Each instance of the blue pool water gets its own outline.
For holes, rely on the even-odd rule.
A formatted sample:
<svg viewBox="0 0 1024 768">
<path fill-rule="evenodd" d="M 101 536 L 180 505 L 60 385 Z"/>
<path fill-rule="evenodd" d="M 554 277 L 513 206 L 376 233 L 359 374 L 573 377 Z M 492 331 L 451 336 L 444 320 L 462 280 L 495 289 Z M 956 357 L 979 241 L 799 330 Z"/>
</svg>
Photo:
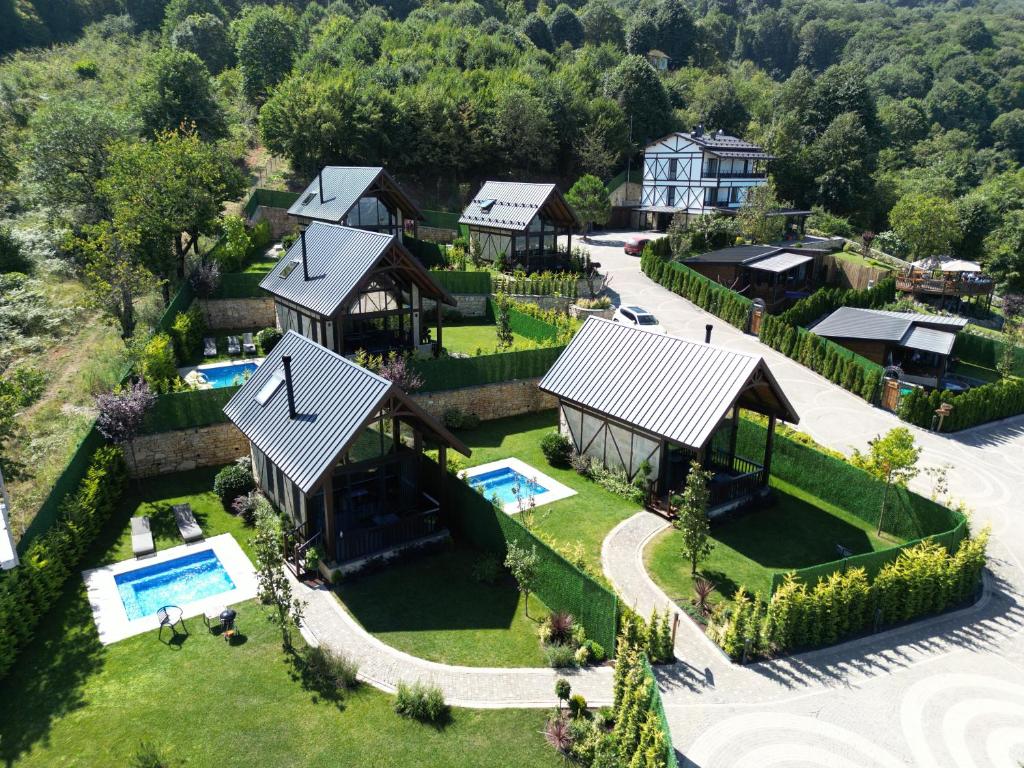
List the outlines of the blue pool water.
<svg viewBox="0 0 1024 768">
<path fill-rule="evenodd" d="M 162 563 L 138 569 L 115 576 L 115 582 L 129 619 L 132 620 L 155 614 L 159 608 L 168 605 L 181 605 L 232 590 L 235 586 L 214 551 L 207 549 Z"/>
<path fill-rule="evenodd" d="M 525 500 L 531 493 L 535 496 L 547 492 L 548 489 L 536 482 L 532 481 L 508 466 L 467 478 L 470 486 L 482 492 L 486 498 L 490 499 L 496 496 L 499 502 L 504 504 L 517 502 L 516 496 L 513 490 L 513 486 L 519 485 L 521 497 Z"/>
<path fill-rule="evenodd" d="M 200 366 L 198 370 L 214 388 L 220 388 L 234 386 L 244 383 L 247 374 L 253 373 L 259 366 L 255 363 L 239 363 L 223 366 L 208 367 Z"/>
</svg>

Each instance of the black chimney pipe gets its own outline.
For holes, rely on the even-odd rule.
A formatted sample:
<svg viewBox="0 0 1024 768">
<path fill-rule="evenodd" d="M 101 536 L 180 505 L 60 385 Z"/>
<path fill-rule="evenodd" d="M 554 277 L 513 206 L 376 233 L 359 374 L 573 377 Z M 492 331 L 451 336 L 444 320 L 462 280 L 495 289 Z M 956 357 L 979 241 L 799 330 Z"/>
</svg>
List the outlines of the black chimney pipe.
<svg viewBox="0 0 1024 768">
<path fill-rule="evenodd" d="M 323 167 L 318 174 L 319 191 L 319 195 L 320 201 L 322 204 L 324 201 L 323 174 Z"/>
<path fill-rule="evenodd" d="M 711 338 L 713 326 L 712 324 L 707 324 L 705 327 L 706 334 L 705 335 L 705 343 L 709 344 L 711 342 Z"/>
<path fill-rule="evenodd" d="M 293 385 L 291 370 L 291 356 L 282 356 L 282 361 L 285 373 L 285 382 L 290 418 L 294 419 L 297 415 L 295 404 Z"/>
<path fill-rule="evenodd" d="M 309 281 L 309 277 L 307 260 L 305 231 L 304 229 L 300 231 L 302 258 L 304 280 Z"/>
</svg>

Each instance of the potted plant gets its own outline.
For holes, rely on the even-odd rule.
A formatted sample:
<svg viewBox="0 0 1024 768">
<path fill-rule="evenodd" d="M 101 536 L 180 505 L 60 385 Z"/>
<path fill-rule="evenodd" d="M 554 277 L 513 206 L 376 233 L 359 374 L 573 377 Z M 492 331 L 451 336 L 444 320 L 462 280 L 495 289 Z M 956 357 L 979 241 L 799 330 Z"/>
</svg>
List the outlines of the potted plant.
<svg viewBox="0 0 1024 768">
<path fill-rule="evenodd" d="M 583 320 L 592 315 L 607 319 L 611 319 L 614 313 L 614 308 L 610 298 L 606 296 L 589 299 L 583 298 L 579 299 L 569 307 L 570 314 L 574 317 Z"/>
<path fill-rule="evenodd" d="M 306 571 L 317 571 L 322 555 L 318 548 L 314 546 L 309 548 L 305 553 L 303 564 Z"/>
</svg>

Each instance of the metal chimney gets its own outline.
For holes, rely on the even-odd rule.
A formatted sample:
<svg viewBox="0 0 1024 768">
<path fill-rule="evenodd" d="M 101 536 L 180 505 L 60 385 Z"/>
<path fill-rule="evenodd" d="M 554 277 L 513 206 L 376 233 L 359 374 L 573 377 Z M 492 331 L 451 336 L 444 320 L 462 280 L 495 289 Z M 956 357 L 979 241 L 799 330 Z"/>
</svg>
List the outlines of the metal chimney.
<svg viewBox="0 0 1024 768">
<path fill-rule="evenodd" d="M 305 231 L 304 229 L 300 231 L 302 258 L 303 273 L 305 282 L 310 280 L 309 276 L 307 260 L 306 241 Z"/>
<path fill-rule="evenodd" d="M 324 201 L 323 172 L 323 167 L 318 174 L 319 192 L 319 198 L 321 203 L 325 202 Z"/>
<path fill-rule="evenodd" d="M 297 415 L 295 404 L 293 384 L 291 369 L 291 356 L 282 356 L 282 362 L 284 367 L 285 377 L 285 382 L 290 418 L 294 419 Z"/>
<path fill-rule="evenodd" d="M 705 326 L 705 343 L 710 344 L 713 327 L 712 323 Z"/>
</svg>

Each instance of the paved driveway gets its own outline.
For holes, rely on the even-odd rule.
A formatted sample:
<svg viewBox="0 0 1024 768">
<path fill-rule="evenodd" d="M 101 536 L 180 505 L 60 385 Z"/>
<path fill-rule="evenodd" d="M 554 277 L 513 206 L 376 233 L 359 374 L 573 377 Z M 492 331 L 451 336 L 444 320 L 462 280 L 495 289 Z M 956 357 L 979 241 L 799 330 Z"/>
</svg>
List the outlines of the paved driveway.
<svg viewBox="0 0 1024 768">
<path fill-rule="evenodd" d="M 675 746 L 691 764 L 706 768 L 732 766 L 917 766 L 921 768 L 1019 766 L 1024 759 L 1024 616 L 1021 603 L 1024 553 L 1021 518 L 1024 513 L 1024 416 L 948 437 L 913 428 L 923 449 L 922 466 L 950 465 L 950 492 L 970 508 L 973 527 L 992 524 L 990 595 L 974 610 L 909 627 L 903 631 L 794 658 L 785 662 L 744 668 L 707 664 L 693 668 L 681 663 L 661 679 Z M 846 452 L 900 423 L 893 415 L 875 408 L 647 279 L 639 270 L 639 259 L 622 254 L 623 234 L 598 235 L 586 246 L 611 276 L 610 291 L 618 302 L 640 305 L 656 314 L 669 333 L 702 342 L 706 323 L 713 323 L 713 344 L 764 355 L 801 417 L 800 428 L 825 445 Z M 707 659 L 702 639 L 694 637 L 693 659 Z M 927 496 L 932 491 L 926 478 L 919 478 L 913 488 Z"/>
</svg>

